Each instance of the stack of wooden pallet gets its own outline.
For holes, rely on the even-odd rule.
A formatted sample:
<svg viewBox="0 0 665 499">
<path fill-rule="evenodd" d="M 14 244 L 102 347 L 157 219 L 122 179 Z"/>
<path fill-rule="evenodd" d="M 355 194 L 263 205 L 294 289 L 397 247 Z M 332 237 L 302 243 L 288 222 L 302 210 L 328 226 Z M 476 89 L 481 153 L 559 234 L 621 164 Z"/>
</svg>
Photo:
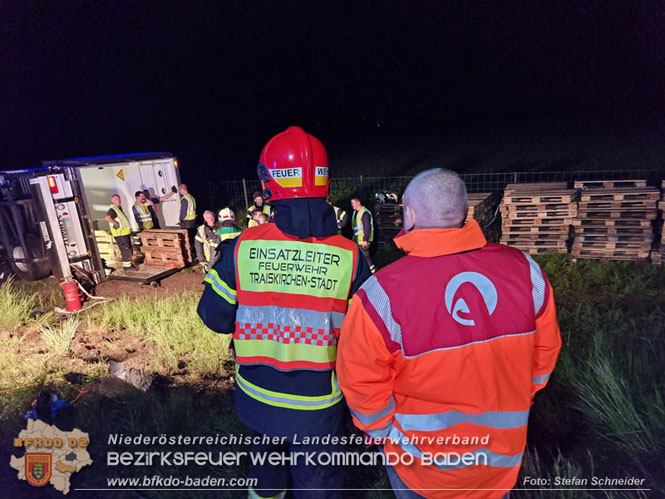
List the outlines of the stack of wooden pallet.
<svg viewBox="0 0 665 499">
<path fill-rule="evenodd" d="M 473 219 L 479 222 L 482 227 L 491 220 L 496 205 L 493 200 L 495 200 L 491 193 L 469 193 L 467 196 L 468 211 L 465 223 Z"/>
<path fill-rule="evenodd" d="M 577 213 L 576 194 L 575 189 L 567 189 L 567 182 L 553 182 L 549 183 L 534 183 L 510 184 L 506 187 L 500 207 L 502 218 L 502 232 L 501 243 L 513 246 L 530 254 L 549 252 L 563 253 L 567 252 L 567 241 L 569 237 L 570 226 Z"/>
<path fill-rule="evenodd" d="M 660 196 L 658 189 L 646 186 L 646 180 L 603 180 L 598 181 L 576 181 L 574 187 L 581 190 L 578 214 L 573 223 L 575 235 L 571 256 L 577 258 L 616 260 L 642 260 L 648 258 L 653 240 L 653 230 L 652 226 L 657 214 L 657 202 Z"/>
<path fill-rule="evenodd" d="M 101 259 L 103 260 L 106 267 L 112 267 L 121 264 L 122 258 L 121 253 L 114 239 L 109 231 L 101 230 L 95 230 L 94 234 Z"/>
<path fill-rule="evenodd" d="M 375 208 L 374 221 L 377 245 L 378 249 L 390 249 L 395 248 L 393 239 L 399 232 L 402 228 L 403 224 L 402 215 L 402 204 L 385 203 L 383 204 L 377 204 Z"/>
<path fill-rule="evenodd" d="M 141 241 L 141 249 L 145 257 L 144 264 L 148 266 L 156 266 L 176 268 L 182 268 L 187 264 L 192 262 L 192 251 L 189 242 L 186 229 L 152 229 L 137 233 Z"/>
</svg>

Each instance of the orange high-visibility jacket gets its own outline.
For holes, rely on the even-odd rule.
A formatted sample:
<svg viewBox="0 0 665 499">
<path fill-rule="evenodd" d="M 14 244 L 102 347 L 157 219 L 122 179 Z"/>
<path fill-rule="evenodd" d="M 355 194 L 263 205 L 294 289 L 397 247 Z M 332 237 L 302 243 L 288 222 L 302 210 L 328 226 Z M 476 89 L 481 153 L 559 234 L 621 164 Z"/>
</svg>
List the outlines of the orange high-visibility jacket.
<svg viewBox="0 0 665 499">
<path fill-rule="evenodd" d="M 561 344 L 552 289 L 543 271 L 530 257 L 511 247 L 487 243 L 478 224 L 473 220 L 460 229 L 421 229 L 396 237 L 395 242 L 407 255 L 370 278 L 355 295 L 342 327 L 338 351 L 337 369 L 340 383 L 357 427 L 374 437 L 384 438 L 384 452 L 398 462 L 393 466 L 407 486 L 428 498 L 501 497 L 515 485 L 526 442 L 528 416 L 534 393 L 545 386 L 554 367 Z"/>
</svg>

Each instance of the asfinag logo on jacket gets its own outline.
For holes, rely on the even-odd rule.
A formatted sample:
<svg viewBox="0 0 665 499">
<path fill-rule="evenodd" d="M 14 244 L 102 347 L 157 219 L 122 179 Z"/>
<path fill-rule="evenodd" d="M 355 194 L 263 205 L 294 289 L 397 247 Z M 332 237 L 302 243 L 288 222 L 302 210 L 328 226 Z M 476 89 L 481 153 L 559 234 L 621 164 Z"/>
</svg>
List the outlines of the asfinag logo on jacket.
<svg viewBox="0 0 665 499">
<path fill-rule="evenodd" d="M 453 305 L 453 301 L 458 290 L 463 284 L 468 283 L 472 284 L 478 291 L 481 295 L 490 315 L 495 311 L 497 303 L 498 297 L 496 288 L 489 278 L 480 273 L 467 271 L 455 275 L 448 283 L 445 290 L 445 304 L 448 311 L 454 320 L 460 324 L 466 326 L 474 326 L 476 322 L 472 319 L 467 319 L 460 317 L 459 313 L 472 314 L 466 301 L 463 297 L 458 298 Z"/>
</svg>

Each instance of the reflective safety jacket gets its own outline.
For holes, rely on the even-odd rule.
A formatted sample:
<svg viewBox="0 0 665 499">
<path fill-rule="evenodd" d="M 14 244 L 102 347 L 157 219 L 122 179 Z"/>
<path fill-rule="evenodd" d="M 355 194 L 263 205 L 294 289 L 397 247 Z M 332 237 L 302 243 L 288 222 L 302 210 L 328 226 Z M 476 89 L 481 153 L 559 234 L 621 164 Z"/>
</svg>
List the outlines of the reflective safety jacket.
<svg viewBox="0 0 665 499">
<path fill-rule="evenodd" d="M 113 224 L 111 224 L 110 229 L 112 236 L 123 236 L 131 234 L 131 229 L 130 225 L 129 220 L 124 213 L 121 207 L 112 204 L 109 209 L 114 211 L 116 213 L 116 217 L 111 217 L 120 225 L 117 229 L 113 227 Z"/>
<path fill-rule="evenodd" d="M 364 241 L 365 234 L 364 225 L 362 220 L 364 215 L 367 214 L 369 217 L 369 236 L 368 241 L 372 242 L 374 237 L 373 218 L 370 210 L 363 206 L 358 210 L 354 210 L 352 217 L 352 226 L 354 233 L 354 237 L 357 243 L 360 244 Z"/>
<path fill-rule="evenodd" d="M 229 240 L 234 239 L 239 236 L 243 232 L 240 228 L 235 225 L 230 225 L 228 226 L 224 226 L 216 232 L 220 237 L 221 241 L 224 242 Z"/>
<path fill-rule="evenodd" d="M 152 216 L 148 206 L 137 202 L 134 202 L 133 208 L 134 214 L 140 230 L 149 230 L 154 228 L 154 224 Z"/>
<path fill-rule="evenodd" d="M 181 202 L 181 221 L 190 221 L 196 219 L 196 203 L 194 197 L 188 193 L 182 197 Z M 183 214 L 182 205 L 182 201 L 186 202 L 186 206 Z"/>
<path fill-rule="evenodd" d="M 348 219 L 346 211 L 334 205 L 333 207 L 335 214 L 338 230 L 337 234 L 342 234 L 342 230 L 348 222 Z"/>
<path fill-rule="evenodd" d="M 262 207 L 260 208 L 253 204 L 248 208 L 247 216 L 248 220 L 253 218 L 253 212 L 258 209 L 261 209 L 262 213 L 266 214 L 269 218 L 272 217 L 272 212 L 271 205 L 267 203 L 264 203 Z"/>
<path fill-rule="evenodd" d="M 210 262 L 211 256 L 211 252 L 216 249 L 220 242 L 220 237 L 216 231 L 216 227 L 211 227 L 204 223 L 197 228 L 197 232 L 195 237 L 197 257 L 199 258 L 199 262 L 202 262 L 202 257 L 205 262 Z"/>
<path fill-rule="evenodd" d="M 374 437 L 386 438 L 383 451 L 400 456 L 394 468 L 408 487 L 426 497 L 441 498 L 480 497 L 503 497 L 507 490 L 483 491 L 462 489 L 510 489 L 515 485 L 526 442 L 528 416 L 534 393 L 545 386 L 554 367 L 561 343 L 552 290 L 543 271 L 530 257 L 511 247 L 487 243 L 477 222 L 472 220 L 461 229 L 421 229 L 396 237 L 395 242 L 407 255 L 369 278 L 354 297 L 341 331 L 337 369 L 341 386 L 357 426 Z M 416 489 L 459 489 L 433 491 Z"/>
<path fill-rule="evenodd" d="M 301 239 L 281 231 L 274 222 L 245 231 L 225 249 L 220 260 L 205 277 L 207 285 L 198 308 L 199 314 L 208 327 L 219 332 L 233 332 L 233 344 L 236 363 L 236 408 L 240 419 L 257 432 L 275 436 L 316 435 L 340 432 L 341 427 L 343 398 L 334 369 L 337 351 L 337 339 L 350 296 L 370 274 L 363 259 L 359 257 L 358 245 L 340 235 Z M 233 317 L 234 323 L 228 323 L 228 317 Z"/>
</svg>

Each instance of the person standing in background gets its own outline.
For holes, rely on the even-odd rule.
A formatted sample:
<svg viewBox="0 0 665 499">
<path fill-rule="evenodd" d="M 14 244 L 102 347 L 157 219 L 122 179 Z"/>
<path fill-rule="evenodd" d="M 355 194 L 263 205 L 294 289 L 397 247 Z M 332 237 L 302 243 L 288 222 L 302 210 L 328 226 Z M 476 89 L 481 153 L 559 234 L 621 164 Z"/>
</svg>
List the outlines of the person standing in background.
<svg viewBox="0 0 665 499">
<path fill-rule="evenodd" d="M 371 272 L 374 273 L 376 270 L 370 254 L 371 247 L 374 237 L 374 230 L 372 213 L 364 206 L 358 197 L 351 198 L 351 204 L 354 210 L 352 217 L 352 226 L 354 233 L 354 239 L 360 247 L 363 255 L 367 261 Z"/>
<path fill-rule="evenodd" d="M 196 202 L 193 196 L 188 191 L 187 185 L 183 183 L 179 187 L 179 192 L 181 196 L 180 203 L 180 207 L 179 224 L 181 228 L 187 229 L 190 248 L 195 247 L 195 238 L 197 229 L 196 220 L 197 216 L 196 211 Z"/>
<path fill-rule="evenodd" d="M 152 202 L 152 204 L 146 203 L 152 219 L 154 229 L 160 229 L 160 225 L 159 220 L 157 213 L 157 209 L 156 205 L 168 199 L 177 193 L 177 189 L 174 185 L 171 191 L 165 195 L 160 197 L 152 197 L 150 191 L 144 188 L 143 193 L 146 199 Z"/>
<path fill-rule="evenodd" d="M 407 255 L 384 268 L 367 280 L 353 298 L 341 330 L 337 362 L 339 381 L 357 428 L 383 443 L 383 451 L 394 460 L 385 467 L 397 498 L 467 499 L 505 499 L 517 481 L 526 443 L 529 414 L 536 393 L 546 387 L 562 345 L 552 288 L 543 270 L 529 255 L 506 245 L 487 243 L 479 224 L 473 219 L 464 224 L 468 209 L 466 188 L 460 176 L 450 170 L 432 169 L 415 176 L 406 188 L 403 207 L 404 229 L 393 241 Z"/>
<path fill-rule="evenodd" d="M 217 249 L 220 242 L 220 237 L 218 233 L 219 226 L 216 222 L 214 212 L 207 210 L 203 213 L 204 223 L 198 227 L 195 239 L 196 252 L 199 263 L 206 273 L 214 264 L 216 259 Z"/>
<path fill-rule="evenodd" d="M 110 226 L 110 231 L 116 242 L 120 250 L 122 257 L 122 266 L 124 272 L 132 269 L 132 260 L 133 252 L 131 240 L 131 229 L 129 220 L 122 209 L 121 204 L 121 197 L 117 194 L 111 195 L 111 204 L 106 214 L 105 218 L 108 222 Z"/>
<path fill-rule="evenodd" d="M 325 201 L 332 206 L 335 213 L 338 229 L 338 234 L 342 234 L 343 229 L 348 225 L 349 220 L 349 216 L 347 212 L 341 208 L 340 208 L 332 203 L 328 196 Z"/>
<path fill-rule="evenodd" d="M 271 205 L 265 201 L 261 192 L 259 191 L 255 191 L 252 196 L 254 203 L 248 208 L 247 213 L 247 218 L 251 221 L 252 219 L 256 220 L 254 213 L 257 210 L 261 211 L 261 212 L 266 214 L 269 218 L 272 216 L 272 212 Z M 247 225 L 250 227 L 253 225 Z"/>
<path fill-rule="evenodd" d="M 132 207 L 132 211 L 140 231 L 154 229 L 154 224 L 152 214 L 149 209 L 153 204 L 152 201 L 147 198 L 142 190 L 135 193 L 135 202 Z"/>
</svg>

